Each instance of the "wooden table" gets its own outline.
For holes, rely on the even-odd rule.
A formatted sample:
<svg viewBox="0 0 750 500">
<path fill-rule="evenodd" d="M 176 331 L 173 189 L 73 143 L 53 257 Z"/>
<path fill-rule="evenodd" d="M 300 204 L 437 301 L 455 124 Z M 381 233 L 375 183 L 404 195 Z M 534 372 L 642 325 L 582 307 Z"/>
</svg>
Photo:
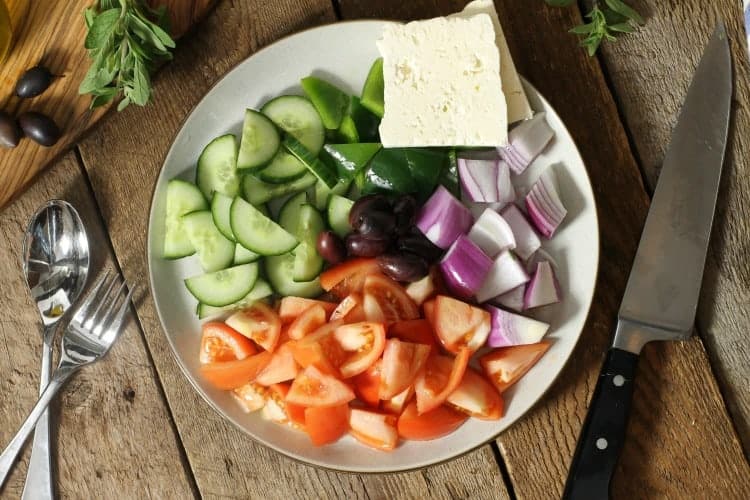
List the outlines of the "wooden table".
<svg viewBox="0 0 750 500">
<path fill-rule="evenodd" d="M 695 336 L 687 342 L 648 345 L 641 360 L 627 442 L 614 482 L 614 498 L 750 498 L 750 348 L 744 340 L 750 329 L 750 148 L 750 77 L 739 0 L 631 1 L 649 20 L 644 30 L 605 47 L 597 57 L 588 58 L 566 29 L 582 21 L 578 8 L 552 9 L 541 0 L 496 0 L 518 69 L 551 101 L 569 127 L 588 166 L 600 210 L 602 257 L 595 301 L 579 345 L 554 387 L 528 415 L 490 444 L 452 462 L 417 472 L 382 476 L 338 474 L 301 465 L 260 446 L 221 419 L 192 389 L 178 368 L 159 325 L 147 286 L 145 248 L 147 214 L 152 187 L 172 137 L 191 108 L 222 74 L 260 48 L 300 29 L 344 19 L 369 18 L 416 19 L 451 13 L 462 8 L 466 0 L 338 0 L 222 0 L 211 15 L 180 43 L 174 61 L 156 77 L 154 104 L 108 116 L 98 128 L 40 177 L 30 190 L 1 212 L 0 301 L 7 312 L 0 321 L 0 443 L 6 444 L 36 399 L 39 347 L 36 314 L 25 291 L 19 262 L 21 237 L 28 218 L 40 203 L 55 196 L 70 200 L 80 209 L 99 250 L 98 265 L 116 265 L 140 290 L 132 323 L 108 359 L 76 376 L 56 406 L 59 494 L 64 498 L 188 498 L 192 496 L 248 498 L 558 498 L 613 325 L 668 138 L 694 68 L 716 20 L 723 17 L 728 22 L 735 67 L 735 93 L 731 135 Z M 10 499 L 20 496 L 28 458 L 28 450 L 2 493 Z"/>
</svg>

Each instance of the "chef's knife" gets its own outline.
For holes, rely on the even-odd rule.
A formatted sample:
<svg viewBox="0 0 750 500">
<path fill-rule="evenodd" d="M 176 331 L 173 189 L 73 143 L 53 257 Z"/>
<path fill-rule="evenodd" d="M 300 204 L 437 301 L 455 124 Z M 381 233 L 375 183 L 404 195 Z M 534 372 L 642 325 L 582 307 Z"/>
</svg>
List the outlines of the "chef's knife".
<svg viewBox="0 0 750 500">
<path fill-rule="evenodd" d="M 667 152 L 619 312 L 613 344 L 607 354 L 574 455 L 563 497 L 570 500 L 594 500 L 608 497 L 610 481 L 624 440 L 639 352 L 645 343 L 656 340 L 687 339 L 692 333 L 728 133 L 732 79 L 730 52 L 724 24 L 720 22 L 708 43 L 691 83 Z"/>
</svg>

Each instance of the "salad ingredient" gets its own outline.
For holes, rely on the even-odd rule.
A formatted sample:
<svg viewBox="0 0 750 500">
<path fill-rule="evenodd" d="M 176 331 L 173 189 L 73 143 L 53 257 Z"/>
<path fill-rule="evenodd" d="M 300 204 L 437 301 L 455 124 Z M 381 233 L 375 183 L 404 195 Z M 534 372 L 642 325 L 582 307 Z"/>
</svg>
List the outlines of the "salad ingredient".
<svg viewBox="0 0 750 500">
<path fill-rule="evenodd" d="M 326 81 L 313 76 L 309 76 L 301 79 L 301 85 L 303 89 L 319 114 L 326 129 L 333 130 L 339 128 L 349 106 L 350 100 L 349 96 L 344 92 L 332 84 Z"/>
<path fill-rule="evenodd" d="M 494 260 L 482 286 L 476 294 L 477 300 L 481 303 L 502 295 L 521 285 L 528 282 L 530 278 L 526 272 L 522 264 L 512 252 L 506 250 L 498 255 Z"/>
<path fill-rule="evenodd" d="M 521 122 L 509 132 L 509 142 L 507 146 L 498 148 L 500 155 L 508 164 L 515 174 L 521 174 L 534 160 L 544 149 L 554 136 L 554 132 L 548 124 L 546 120 L 544 111 L 534 115 L 531 119 Z"/>
<path fill-rule="evenodd" d="M 258 278 L 255 282 L 250 292 L 239 300 L 227 305 L 218 307 L 200 303 L 198 304 L 197 309 L 198 318 L 201 319 L 222 314 L 227 311 L 231 311 L 248 307 L 257 301 L 272 295 L 273 292 L 269 284 L 264 280 Z"/>
<path fill-rule="evenodd" d="M 295 264 L 295 256 L 290 253 L 281 255 L 265 257 L 264 268 L 269 281 L 274 290 L 280 295 L 285 296 L 292 296 L 308 298 L 316 297 L 322 293 L 322 290 L 319 277 L 307 282 L 298 282 L 293 279 Z"/>
<path fill-rule="evenodd" d="M 254 262 L 260 259 L 260 255 L 245 248 L 239 244 L 235 244 L 235 252 L 233 262 L 234 265 L 237 265 Z"/>
<path fill-rule="evenodd" d="M 416 255 L 424 259 L 429 262 L 433 262 L 440 258 L 443 254 L 443 250 L 435 245 L 418 230 L 414 230 L 409 234 L 403 235 L 398 238 L 396 242 L 396 247 L 398 251 Z"/>
<path fill-rule="evenodd" d="M 368 73 L 362 92 L 361 105 L 381 119 L 384 115 L 384 86 L 383 63 L 382 57 L 375 60 Z"/>
<path fill-rule="evenodd" d="M 267 351 L 261 353 L 249 356 L 242 359 L 222 362 L 212 362 L 201 365 L 200 370 L 203 377 L 216 388 L 224 390 L 231 390 L 242 386 L 254 380 L 263 369 L 271 360 L 273 354 Z"/>
<path fill-rule="evenodd" d="M 227 268 L 233 263 L 235 251 L 235 243 L 224 236 L 213 222 L 212 211 L 202 210 L 189 213 L 182 216 L 182 222 L 183 228 L 191 245 L 198 255 L 203 271 L 212 272 Z"/>
<path fill-rule="evenodd" d="M 439 295 L 435 300 L 434 312 L 429 319 L 443 347 L 450 352 L 457 353 L 466 350 L 471 354 L 483 346 L 490 332 L 491 326 L 491 314 L 480 308 L 444 295 Z"/>
<path fill-rule="evenodd" d="M 439 265 L 447 287 L 450 291 L 463 298 L 469 298 L 478 293 L 483 286 L 488 274 L 493 266 L 493 261 L 476 245 L 467 237 L 467 236 L 462 234 L 455 241 L 444 256 Z"/>
<path fill-rule="evenodd" d="M 327 314 L 325 309 L 319 304 L 315 304 L 294 319 L 287 329 L 287 334 L 290 339 L 298 340 L 315 331 L 326 323 L 326 318 Z M 331 319 L 335 320 L 336 318 Z"/>
<path fill-rule="evenodd" d="M 343 378 L 350 378 L 363 372 L 373 365 L 382 354 L 385 346 L 385 331 L 382 324 L 364 321 L 363 322 L 347 324 L 339 326 L 333 331 L 333 337 L 342 351 L 337 359 L 329 353 L 329 359 L 338 366 L 338 370 Z"/>
<path fill-rule="evenodd" d="M 321 153 L 321 158 L 327 163 L 335 166 L 337 174 L 340 178 L 350 180 L 354 178 L 356 174 L 363 170 L 372 158 L 383 146 L 379 143 L 354 143 L 352 144 L 326 144 Z"/>
<path fill-rule="evenodd" d="M 363 298 L 361 294 L 357 292 L 353 292 L 345 297 L 336 308 L 331 315 L 330 320 L 333 321 L 340 319 L 347 323 L 366 321 L 363 305 Z"/>
<path fill-rule="evenodd" d="M 271 120 L 260 112 L 248 108 L 245 113 L 240 144 L 237 161 L 237 169 L 255 170 L 269 163 L 273 159 L 280 147 L 280 138 L 277 128 Z"/>
<path fill-rule="evenodd" d="M 547 238 L 551 238 L 567 214 L 567 211 L 561 201 L 558 193 L 556 177 L 551 167 L 548 167 L 540 176 L 525 198 L 525 205 L 531 220 L 539 232 Z"/>
<path fill-rule="evenodd" d="M 16 120 L 12 118 L 9 114 L 3 111 L 0 111 L 0 146 L 7 148 L 14 148 L 19 144 L 21 137 L 21 130 Z"/>
<path fill-rule="evenodd" d="M 226 319 L 226 324 L 253 341 L 267 351 L 272 352 L 275 350 L 281 334 L 281 321 L 278 314 L 271 308 L 267 305 L 261 302 L 257 302 L 248 308 L 236 312 Z"/>
<path fill-rule="evenodd" d="M 331 197 L 334 195 L 342 196 L 346 194 L 351 186 L 351 180 L 342 179 L 332 188 L 330 188 L 324 183 L 319 180 L 316 181 L 312 198 L 310 202 L 314 205 L 316 209 L 323 211 L 328 207 Z"/>
<path fill-rule="evenodd" d="M 349 111 L 349 116 L 354 124 L 357 134 L 357 143 L 380 143 L 379 131 L 380 117 L 365 107 L 362 103 L 360 98 L 356 96 L 351 96 Z M 382 91 L 381 89 L 380 101 L 382 104 Z"/>
<path fill-rule="evenodd" d="M 231 205 L 235 198 L 216 192 L 214 192 L 210 207 L 213 223 L 215 227 L 225 238 L 234 242 L 235 238 L 231 230 L 230 215 Z M 235 256 L 237 252 L 235 247 Z"/>
<path fill-rule="evenodd" d="M 267 389 L 261 385 L 250 382 L 232 390 L 231 394 L 238 403 L 244 412 L 249 413 L 262 409 L 266 405 L 267 399 Z"/>
<path fill-rule="evenodd" d="M 282 143 L 285 149 L 294 156 L 313 174 L 322 182 L 331 189 L 335 187 L 339 179 L 334 169 L 330 166 L 319 160 L 315 153 L 305 147 L 303 143 L 288 134 L 284 139 Z"/>
<path fill-rule="evenodd" d="M 444 148 L 383 148 L 376 153 L 370 161 L 365 169 L 355 177 L 355 181 L 363 194 L 378 193 L 387 193 L 395 195 L 412 194 L 420 203 L 428 198 L 439 184 L 444 171 L 450 168 L 450 162 L 449 151 Z"/>
<path fill-rule="evenodd" d="M 419 344 L 401 341 L 395 338 L 387 339 L 382 357 L 379 393 L 379 400 L 389 400 L 410 387 L 429 356 L 431 349 L 428 345 Z"/>
<path fill-rule="evenodd" d="M 396 281 L 403 282 L 414 282 L 426 276 L 429 270 L 427 262 L 422 258 L 416 255 L 405 253 L 403 254 L 384 254 L 377 257 L 378 264 L 385 275 Z"/>
<path fill-rule="evenodd" d="M 473 222 L 473 218 L 469 210 L 448 191 L 443 186 L 439 186 L 418 213 L 416 224 L 420 231 L 433 243 L 442 249 L 446 249 L 454 243 L 459 236 L 468 232 Z"/>
<path fill-rule="evenodd" d="M 350 413 L 349 425 L 351 435 L 360 442 L 370 447 L 383 451 L 390 451 L 394 449 L 398 441 L 398 433 L 396 427 L 397 420 L 395 416 L 356 408 L 351 408 Z"/>
<path fill-rule="evenodd" d="M 416 217 L 417 207 L 416 199 L 411 194 L 403 194 L 397 198 L 393 205 L 393 214 L 397 217 L 396 225 L 397 229 L 409 229 L 414 225 Z"/>
<path fill-rule="evenodd" d="M 559 286 L 553 269 L 549 261 L 538 262 L 536 269 L 527 285 L 524 297 L 524 309 L 529 309 L 560 302 L 560 297 Z"/>
<path fill-rule="evenodd" d="M 418 404 L 412 401 L 404 410 L 398 419 L 397 426 L 399 436 L 405 439 L 414 440 L 430 440 L 439 438 L 451 433 L 459 427 L 468 419 L 468 415 L 457 411 L 445 405 L 441 405 L 430 411 L 425 413 L 418 412 Z"/>
<path fill-rule="evenodd" d="M 282 148 L 276 152 L 269 163 L 261 168 L 255 175 L 261 180 L 273 184 L 282 184 L 296 180 L 303 176 L 307 173 L 307 167 L 295 156 L 286 150 L 286 148 Z"/>
<path fill-rule="evenodd" d="M 254 382 L 261 385 L 268 386 L 292 380 L 296 377 L 299 372 L 299 367 L 294 360 L 292 348 L 292 343 L 287 342 L 280 346 L 269 362 L 258 375 Z"/>
<path fill-rule="evenodd" d="M 525 283 L 493 299 L 492 301 L 497 304 L 506 307 L 506 308 L 520 313 L 524 308 L 524 298 L 526 286 Z"/>
<path fill-rule="evenodd" d="M 244 336 L 224 323 L 225 322 L 208 322 L 202 325 L 202 333 L 199 358 L 201 364 L 230 361 L 242 359 L 257 353 L 257 350 L 252 342 Z"/>
<path fill-rule="evenodd" d="M 533 344 L 539 342 L 544 336 L 548 330 L 550 325 L 546 323 L 530 318 L 508 312 L 492 306 L 486 306 L 486 309 L 490 312 L 492 320 L 492 328 L 487 343 L 488 347 L 501 347 L 525 344 Z"/>
<path fill-rule="evenodd" d="M 322 307 L 326 313 L 326 315 L 330 315 L 337 307 L 335 303 L 294 296 L 283 296 L 279 303 L 279 311 L 278 313 L 282 323 L 287 324 L 293 321 L 299 316 L 312 307 L 318 305 Z"/>
<path fill-rule="evenodd" d="M 361 292 L 364 286 L 365 277 L 374 273 L 379 273 L 379 265 L 375 259 L 367 258 L 350 259 L 336 266 L 330 268 L 321 273 L 320 278 L 321 285 L 325 291 L 333 291 L 334 287 L 336 288 L 336 295 L 342 298 L 353 292 Z"/>
<path fill-rule="evenodd" d="M 515 238 L 512 230 L 510 226 L 500 214 L 491 208 L 486 208 L 473 225 L 468 234 L 468 238 L 480 248 L 488 257 L 493 258 L 503 251 L 515 249 L 516 245 Z"/>
<path fill-rule="evenodd" d="M 163 256 L 170 260 L 194 254 L 196 249 L 191 244 L 183 225 L 182 216 L 191 212 L 209 209 L 205 199 L 197 187 L 191 183 L 176 179 L 172 179 L 167 183 L 166 203 L 165 234 Z"/>
<path fill-rule="evenodd" d="M 418 376 L 415 383 L 416 401 L 417 410 L 420 415 L 433 410 L 443 404 L 460 383 L 466 370 L 470 355 L 470 350 L 466 348 L 461 348 L 455 358 L 434 353 L 429 356 L 424 368 Z"/>
<path fill-rule="evenodd" d="M 47 68 L 41 65 L 37 65 L 25 71 L 19 78 L 16 83 L 15 90 L 15 94 L 21 98 L 31 98 L 42 94 L 52 83 L 54 76 Z"/>
<path fill-rule="evenodd" d="M 348 254 L 357 257 L 375 257 L 385 252 L 388 248 L 390 244 L 390 240 L 386 239 L 378 239 L 370 238 L 364 235 L 356 233 L 352 233 L 347 236 L 346 241 L 346 246 Z"/>
<path fill-rule="evenodd" d="M 245 297 L 253 288 L 258 276 L 258 263 L 250 263 L 221 270 L 185 279 L 185 285 L 190 292 L 199 302 L 210 306 L 221 307 L 234 303 Z"/>
<path fill-rule="evenodd" d="M 411 283 L 406 288 L 407 295 L 419 306 L 423 304 L 427 300 L 436 293 L 436 289 L 434 283 L 431 273 L 419 280 Z"/>
<path fill-rule="evenodd" d="M 231 134 L 226 134 L 215 139 L 206 146 L 199 157 L 196 172 L 196 184 L 207 199 L 211 199 L 215 191 L 230 197 L 235 197 L 239 192 L 239 178 L 236 171 L 238 150 L 235 136 Z"/>
<path fill-rule="evenodd" d="M 458 387 L 448 397 L 446 404 L 472 417 L 484 420 L 497 420 L 503 415 L 504 405 L 502 398 L 495 388 L 480 374 L 472 368 L 470 366 L 466 371 L 462 380 Z"/>
<path fill-rule="evenodd" d="M 352 208 L 355 202 L 337 194 L 332 194 L 328 202 L 327 210 L 328 222 L 332 230 L 339 238 L 343 238 L 353 230 L 349 222 L 349 216 Z"/>
<path fill-rule="evenodd" d="M 273 199 L 300 192 L 305 190 L 316 184 L 317 179 L 313 174 L 308 172 L 300 178 L 285 184 L 274 184 L 264 182 L 252 175 L 245 175 L 242 179 L 242 191 L 245 199 L 253 205 L 258 206 Z"/>
<path fill-rule="evenodd" d="M 412 399 L 414 395 L 414 389 L 412 384 L 409 387 L 392 398 L 384 401 L 381 404 L 381 409 L 395 415 L 400 415 L 404 410 L 406 406 Z"/>
<path fill-rule="evenodd" d="M 378 274 L 370 274 L 365 277 L 363 288 L 363 299 L 365 315 L 369 321 L 375 321 L 387 325 L 397 321 L 419 318 L 419 311 L 417 307 L 401 286 L 389 278 Z"/>
<path fill-rule="evenodd" d="M 501 160 L 493 160 L 458 158 L 457 162 L 463 197 L 473 202 L 492 203 L 500 203 L 505 204 L 513 202 L 515 198 L 515 191 L 510 179 L 510 170 L 507 163 Z"/>
<path fill-rule="evenodd" d="M 305 408 L 304 413 L 305 430 L 309 436 L 314 445 L 319 446 L 335 442 L 348 432 L 349 426 L 350 411 L 348 405 L 344 404 L 336 406 L 324 408 L 318 407 L 313 407 Z"/>
<path fill-rule="evenodd" d="M 261 255 L 280 255 L 290 251 L 297 246 L 298 240 L 292 235 L 258 209 L 238 196 L 232 204 L 230 212 L 230 221 L 232 231 L 239 243 L 246 248 Z"/>
<path fill-rule="evenodd" d="M 499 392 L 501 394 L 527 373 L 549 348 L 551 344 L 547 340 L 537 343 L 499 348 L 481 357 L 480 363 L 485 374 Z"/>
<path fill-rule="evenodd" d="M 388 238 L 394 233 L 396 225 L 396 217 L 393 213 L 378 211 L 371 211 L 360 214 L 353 227 L 360 235 L 368 239 L 384 239 Z"/>
<path fill-rule="evenodd" d="M 301 193 L 287 201 L 280 211 L 279 222 L 283 228 L 287 230 L 301 242 L 294 250 L 295 261 L 292 279 L 298 282 L 305 282 L 315 279 L 322 270 L 324 262 L 322 257 L 318 253 L 316 249 L 319 235 L 325 229 L 325 224 L 321 215 L 314 207 L 304 202 L 305 194 Z"/>
<path fill-rule="evenodd" d="M 310 101 L 305 97 L 293 95 L 283 95 L 274 98 L 264 104 L 260 111 L 287 134 L 285 140 L 291 137 L 301 144 L 311 155 L 316 156 L 322 148 L 325 138 L 325 129 L 320 115 Z"/>
<path fill-rule="evenodd" d="M 398 339 L 402 341 L 429 346 L 431 349 L 435 349 L 437 346 L 433 329 L 429 321 L 426 319 L 403 320 L 392 323 L 388 329 L 388 337 Z"/>
<path fill-rule="evenodd" d="M 356 395 L 361 401 L 374 408 L 378 407 L 380 401 L 379 396 L 380 379 L 381 361 L 377 361 L 364 372 L 356 376 L 352 379 L 354 383 Z"/>
<path fill-rule="evenodd" d="M 349 225 L 355 229 L 359 227 L 361 218 L 368 214 L 378 212 L 389 212 L 392 210 L 390 204 L 385 196 L 381 194 L 371 194 L 360 197 L 352 206 L 349 213 Z"/>
<path fill-rule="evenodd" d="M 524 260 L 528 258 L 541 247 L 541 241 L 532 226 L 517 206 L 511 203 L 499 213 L 511 227 L 516 243 L 515 253 Z"/>
<path fill-rule="evenodd" d="M 332 231 L 323 231 L 318 236 L 316 247 L 317 251 L 323 259 L 333 266 L 344 261 L 346 257 L 346 248 L 344 243 L 338 235 Z"/>
<path fill-rule="evenodd" d="M 355 398 L 353 391 L 348 385 L 331 375 L 327 375 L 311 365 L 305 368 L 293 381 L 286 397 L 286 402 L 306 407 L 333 407 L 342 405 L 347 403 Z"/>
<path fill-rule="evenodd" d="M 62 134 L 57 124 L 49 117 L 41 113 L 31 111 L 27 111 L 18 116 L 18 123 L 24 135 L 40 145 L 48 147 L 55 145 L 60 138 Z"/>
</svg>

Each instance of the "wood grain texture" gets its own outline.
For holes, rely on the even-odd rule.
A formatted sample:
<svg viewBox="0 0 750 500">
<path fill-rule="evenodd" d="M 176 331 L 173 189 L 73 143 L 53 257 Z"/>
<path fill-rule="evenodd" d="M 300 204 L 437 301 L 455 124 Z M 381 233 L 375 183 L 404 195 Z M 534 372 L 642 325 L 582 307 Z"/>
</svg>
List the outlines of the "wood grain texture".
<svg viewBox="0 0 750 500">
<path fill-rule="evenodd" d="M 664 2 L 653 0 L 643 0 L 632 4 L 649 15 L 647 26 L 640 32 L 604 47 L 602 57 L 649 186 L 653 189 L 676 120 L 694 70 L 716 22 L 721 18 L 726 21 L 731 44 L 734 72 L 733 117 L 704 282 L 697 320 L 700 334 L 705 342 L 726 401 L 744 446 L 746 456 L 750 454 L 750 357 L 750 344 L 747 340 L 750 328 L 750 233 L 750 139 L 746 132 L 750 127 L 750 69 L 740 1 L 720 0 L 712 2 Z"/>
<path fill-rule="evenodd" d="M 89 109 L 90 97 L 78 95 L 78 88 L 89 66 L 89 58 L 83 44 L 87 31 L 82 13 L 92 0 L 53 1 L 49 0 L 5 0 L 9 4 L 14 27 L 14 44 L 7 60 L 0 65 L 0 108 L 15 116 L 29 110 L 45 113 L 55 121 L 63 132 L 63 136 L 55 146 L 46 148 L 24 138 L 15 149 L 0 149 L 0 208 L 26 186 L 52 160 L 64 152 L 107 112 L 107 108 Z M 156 0 L 152 3 L 165 4 L 170 10 L 174 36 L 182 35 L 209 10 L 213 0 Z M 60 76 L 42 95 L 32 99 L 19 99 L 14 92 L 16 81 L 25 70 L 41 62 L 53 73 Z"/>
<path fill-rule="evenodd" d="M 157 97 L 152 106 L 142 109 L 132 108 L 108 118 L 79 146 L 121 266 L 129 279 L 145 279 L 147 268 L 145 254 L 147 218 L 151 192 L 166 152 L 184 117 L 219 77 L 247 56 L 282 36 L 310 26 L 335 21 L 332 5 L 326 0 L 269 2 L 245 0 L 219 2 L 215 11 L 177 50 L 175 61 L 163 71 L 155 86 Z M 373 477 L 337 473 L 315 469 L 292 461 L 253 442 L 245 435 L 223 420 L 202 401 L 179 370 L 161 329 L 151 298 L 147 296 L 137 309 L 160 377 L 162 381 L 201 494 L 206 497 L 323 498 L 469 498 L 508 498 L 502 476 L 489 446 L 453 462 L 419 472 Z"/>
<path fill-rule="evenodd" d="M 83 369 L 70 381 L 53 407 L 53 430 L 57 469 L 56 490 L 61 498 L 173 497 L 188 498 L 192 496 L 189 471 L 180 459 L 180 444 L 137 323 L 131 321 L 117 344 L 103 361 Z M 106 265 L 112 265 L 112 253 L 91 191 L 73 154 L 68 154 L 35 183 L 24 196 L 4 209 L 0 216 L 0 269 L 3 279 L 0 289 L 0 302 L 5 310 L 13 312 L 0 322 L 0 446 L 5 446 L 37 400 L 41 342 L 40 320 L 26 288 L 20 264 L 22 239 L 29 218 L 40 205 L 52 198 L 65 198 L 78 209 L 87 228 L 92 250 L 92 269 L 98 271 Z M 24 484 L 29 452 L 28 448 L 0 496 L 4 498 L 19 498 Z"/>
<path fill-rule="evenodd" d="M 565 370 L 541 403 L 522 420 L 499 437 L 498 442 L 509 469 L 517 498 L 556 498 L 561 494 L 568 467 L 605 352 L 613 332 L 614 322 L 645 217 L 649 201 L 614 102 L 596 58 L 588 58 L 566 29 L 582 21 L 578 10 L 550 8 L 540 1 L 500 0 L 496 3 L 517 67 L 550 101 L 568 126 L 581 151 L 591 178 L 600 213 L 601 256 L 596 295 L 584 333 Z M 614 480 L 613 498 L 679 498 L 686 497 L 742 498 L 750 495 L 750 471 L 714 380 L 702 341 L 696 338 L 687 342 L 647 345 L 641 360 L 627 442 Z M 461 0 L 368 3 L 363 0 L 342 0 L 340 4 L 343 17 L 381 17 L 407 20 L 445 14 L 460 10 L 466 2 Z M 647 51 L 640 56 L 641 65 L 647 68 L 655 56 Z M 679 2 L 694 5 L 697 13 L 704 3 L 696 0 Z M 647 103 L 640 112 L 647 115 L 654 107 Z M 681 47 L 683 39 L 672 44 Z"/>
</svg>

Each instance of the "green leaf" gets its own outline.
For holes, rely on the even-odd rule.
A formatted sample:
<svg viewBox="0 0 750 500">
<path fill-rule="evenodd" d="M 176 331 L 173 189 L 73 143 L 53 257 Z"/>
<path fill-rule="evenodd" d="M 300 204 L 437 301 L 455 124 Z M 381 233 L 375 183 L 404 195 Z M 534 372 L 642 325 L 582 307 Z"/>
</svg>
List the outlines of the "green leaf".
<svg viewBox="0 0 750 500">
<path fill-rule="evenodd" d="M 557 7 L 566 7 L 572 4 L 574 0 L 545 0 L 545 2 L 549 5 Z"/>
<path fill-rule="evenodd" d="M 645 24 L 645 21 L 641 15 L 635 10 L 631 7 L 626 4 L 621 0 L 605 0 L 606 5 L 612 10 L 639 24 Z"/>
<path fill-rule="evenodd" d="M 100 0 L 99 2 L 100 10 L 115 9 L 121 10 L 121 5 L 119 0 Z"/>
<path fill-rule="evenodd" d="M 159 38 L 144 21 L 137 16 L 132 14 L 129 16 L 131 23 L 130 25 L 133 32 L 143 41 L 149 43 L 161 52 L 168 52 L 165 46 Z"/>
<path fill-rule="evenodd" d="M 131 102 L 129 97 L 125 97 L 125 98 L 121 100 L 118 104 L 117 109 L 118 112 L 120 112 L 126 108 Z"/>
<path fill-rule="evenodd" d="M 633 33 L 635 30 L 631 24 L 626 22 L 625 23 L 621 23 L 610 25 L 609 28 L 612 32 L 613 31 L 621 33 Z"/>
<path fill-rule="evenodd" d="M 150 27 L 154 33 L 162 43 L 165 46 L 171 48 L 175 48 L 176 45 L 174 41 L 167 32 L 158 25 L 154 23 L 149 23 Z"/>
<path fill-rule="evenodd" d="M 117 94 L 117 89 L 113 87 L 109 87 L 111 88 L 103 89 L 97 93 L 99 94 L 94 96 L 90 104 L 91 109 L 105 105 L 112 101 Z"/>
<path fill-rule="evenodd" d="M 110 9 L 102 12 L 95 17 L 86 37 L 84 45 L 86 49 L 94 49 L 101 48 L 113 34 L 116 25 L 119 19 L 120 13 L 120 9 Z"/>
<path fill-rule="evenodd" d="M 139 60 L 136 60 L 134 70 L 134 84 L 133 92 L 127 97 L 130 97 L 133 103 L 143 106 L 147 103 L 150 97 L 150 80 L 147 69 L 145 67 Z"/>
<path fill-rule="evenodd" d="M 93 24 L 96 14 L 92 8 L 87 8 L 85 9 L 84 10 L 84 17 L 87 28 L 88 29 L 90 29 Z"/>
<path fill-rule="evenodd" d="M 594 22 L 580 25 L 574 27 L 569 30 L 570 33 L 578 34 L 582 35 L 591 33 L 595 28 Z"/>
</svg>

